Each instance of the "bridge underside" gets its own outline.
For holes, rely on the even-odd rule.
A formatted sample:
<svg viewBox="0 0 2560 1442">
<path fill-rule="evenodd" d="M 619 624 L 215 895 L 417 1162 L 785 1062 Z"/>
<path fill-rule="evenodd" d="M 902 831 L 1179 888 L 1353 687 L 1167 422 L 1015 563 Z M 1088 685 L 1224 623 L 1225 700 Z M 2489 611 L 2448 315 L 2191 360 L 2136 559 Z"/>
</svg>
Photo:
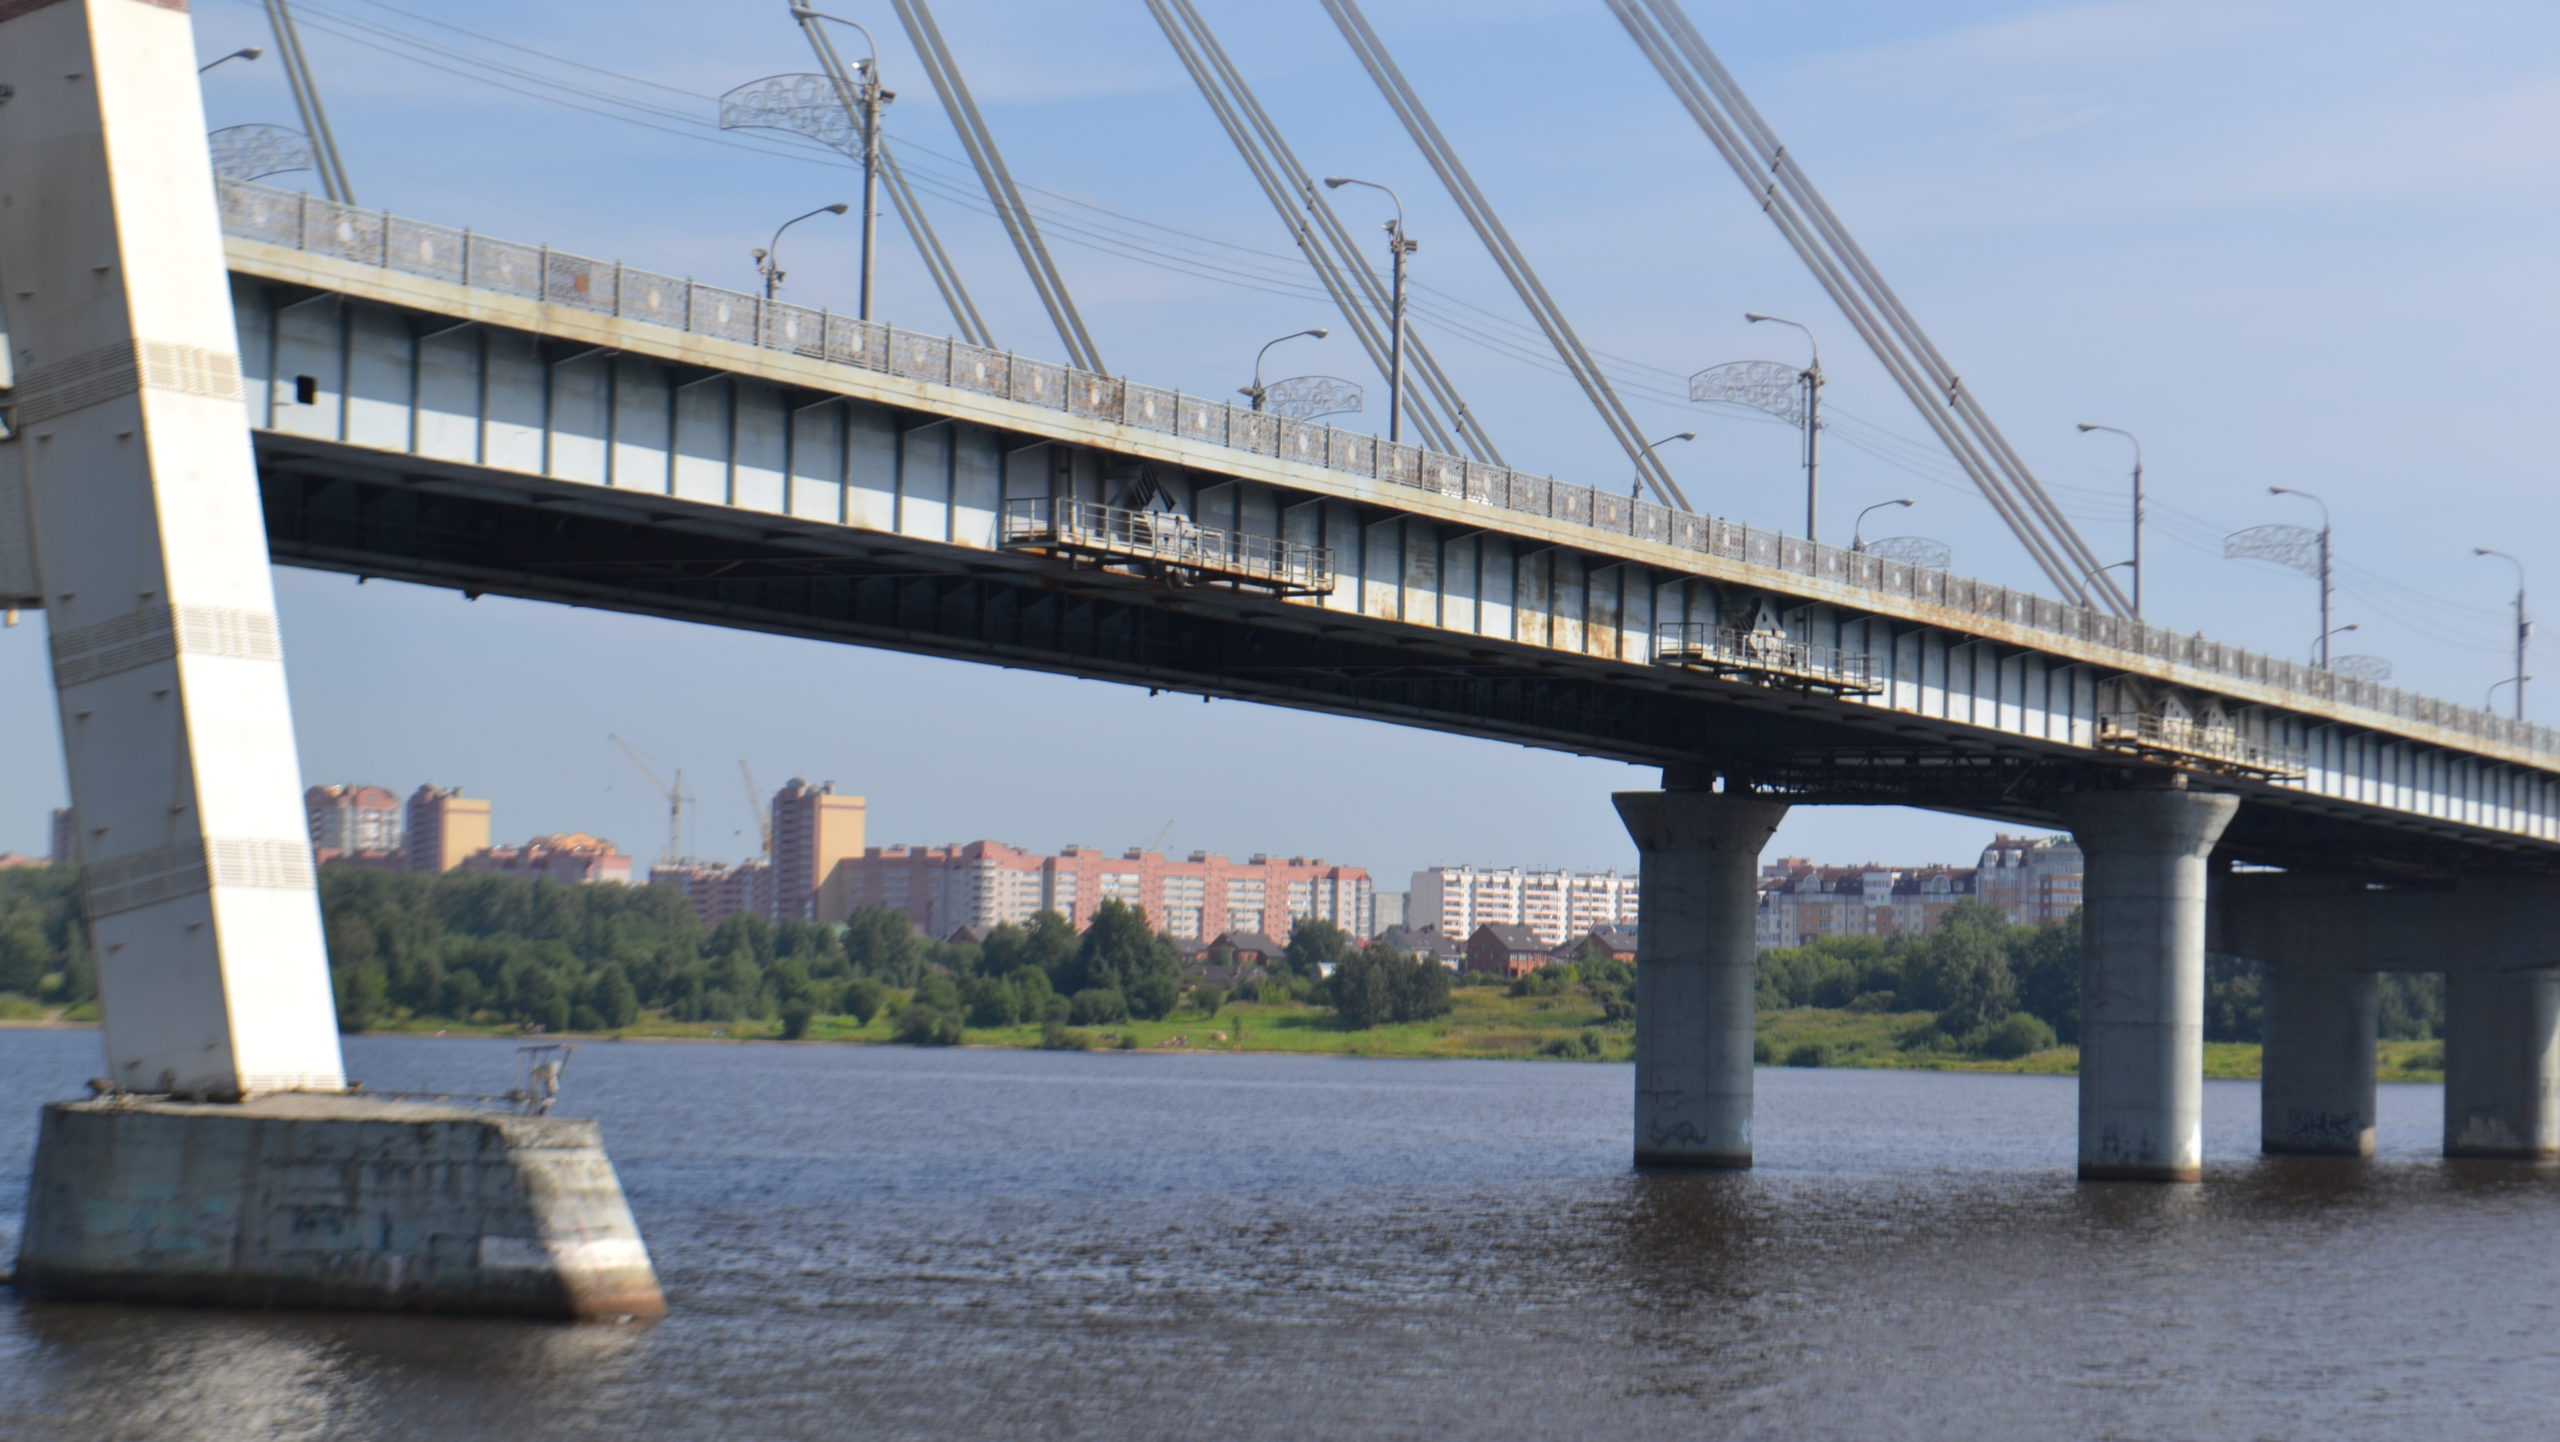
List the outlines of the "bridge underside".
<svg viewBox="0 0 2560 1442">
<path fill-rule="evenodd" d="M 1031 556 L 834 526 L 434 461 L 265 431 L 257 437 L 270 550 L 280 564 L 882 648 L 1392 722 L 1647 765 L 1707 769 L 1800 804 L 1896 804 L 1955 812 L 2023 825 L 2062 828 L 2061 796 L 2115 783 L 2134 768 L 2091 764 L 2086 753 L 1891 712 L 1853 715 L 1800 693 L 1300 606 L 1223 585 L 1182 585 Z M 2217 853 L 2240 862 L 2293 868 L 2442 876 L 2555 868 L 2512 839 L 2441 822 L 2396 818 L 2248 781 L 2232 783 L 2250 797 Z"/>
</svg>

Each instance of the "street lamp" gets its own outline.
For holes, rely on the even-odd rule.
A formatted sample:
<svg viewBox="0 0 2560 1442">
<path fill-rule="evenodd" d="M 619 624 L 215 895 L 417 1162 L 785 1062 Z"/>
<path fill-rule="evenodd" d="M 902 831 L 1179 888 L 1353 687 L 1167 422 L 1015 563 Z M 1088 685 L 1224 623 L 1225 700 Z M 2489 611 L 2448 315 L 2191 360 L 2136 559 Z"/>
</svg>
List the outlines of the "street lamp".
<svg viewBox="0 0 2560 1442">
<path fill-rule="evenodd" d="M 2104 431 L 2122 436 L 2132 443 L 2134 457 L 2132 471 L 2133 538 L 2131 569 L 2132 579 L 2131 605 L 2134 620 L 2142 619 L 2142 547 L 2145 516 L 2141 441 L 2131 432 L 2114 426 L 2083 422 L 2077 424 L 2080 432 Z"/>
<path fill-rule="evenodd" d="M 859 319 L 868 323 L 872 318 L 874 283 L 878 177 L 881 168 L 880 109 L 896 97 L 882 88 L 879 77 L 876 40 L 862 23 L 818 11 L 805 5 L 793 4 L 789 10 L 830 69 L 842 69 L 817 22 L 824 20 L 854 28 L 865 40 L 871 52 L 860 64 L 861 79 L 849 103 L 861 110 L 863 187 L 858 304 Z"/>
<path fill-rule="evenodd" d="M 2521 561 L 2509 553 L 2492 548 L 2474 547 L 2475 556 L 2504 558 L 2516 567 L 2517 587 L 2514 600 L 2516 627 L 2515 643 L 2516 647 L 2515 674 L 2510 678 L 2515 688 L 2514 702 L 2516 718 L 2520 721 L 2525 718 L 2525 683 L 2529 678 L 2527 674 L 2527 653 L 2531 626 L 2526 607 L 2525 571 Z"/>
<path fill-rule="evenodd" d="M 1396 207 L 1396 218 L 1385 227 L 1389 236 L 1392 262 L 1391 281 L 1391 336 L 1388 399 L 1388 438 L 1392 444 L 1400 440 L 1402 357 L 1406 310 L 1406 257 L 1419 248 L 1406 234 L 1404 212 L 1399 195 L 1391 188 L 1376 182 L 1345 176 L 1328 176 L 1323 182 L 1330 190 L 1353 184 L 1385 192 Z"/>
<path fill-rule="evenodd" d="M 254 61 L 260 58 L 264 53 L 261 48 L 252 46 L 239 49 L 217 58 L 199 68 L 200 75 L 229 60 L 238 59 L 246 61 Z"/>
<path fill-rule="evenodd" d="M 778 263 L 778 244 L 782 234 L 795 224 L 821 214 L 843 215 L 851 209 L 849 204 L 840 202 L 827 205 L 795 217 L 778 227 L 769 246 L 752 252 L 764 281 L 764 296 L 768 301 L 774 298 L 784 274 Z"/>
<path fill-rule="evenodd" d="M 1746 321 L 1752 323 L 1775 323 L 1795 328 L 1806 334 L 1811 350 L 1810 364 L 1799 375 L 1805 398 L 1805 426 L 1804 465 L 1807 481 L 1807 540 L 1817 540 L 1818 502 L 1819 393 L 1824 379 L 1820 366 L 1818 338 L 1809 326 L 1789 319 L 1758 313 L 1746 313 Z"/>
<path fill-rule="evenodd" d="M 2332 568 L 2332 535 L 2329 509 L 2322 498 L 2303 490 L 2271 485 L 2268 492 L 2272 495 L 2291 495 L 2311 501 L 2321 509 L 2322 523 L 2318 536 L 2318 580 L 2320 588 L 2320 619 L 2323 632 L 2319 645 L 2318 665 L 2325 670 L 2330 664 L 2328 637 L 2353 627 L 2330 629 L 2333 587 Z"/>
<path fill-rule="evenodd" d="M 1308 337 L 1320 340 L 1329 336 L 1329 329 L 1322 327 L 1315 327 L 1290 333 L 1266 342 L 1257 353 L 1251 384 L 1239 392 L 1250 399 L 1251 409 L 1258 412 L 1264 408 L 1266 389 L 1262 380 L 1262 362 L 1269 349 L 1290 339 Z"/>
<path fill-rule="evenodd" d="M 1655 448 L 1673 441 L 1695 441 L 1696 432 L 1685 431 L 1663 437 L 1645 444 L 1640 448 L 1639 455 L 1651 453 Z M 1644 477 L 1638 474 L 1631 488 L 1631 500 L 1641 500 Z"/>
<path fill-rule="evenodd" d="M 2334 636 L 2360 630 L 2360 623 L 2349 623 L 2324 632 L 2315 647 L 2318 658 L 2317 665 L 2324 670 L 2330 669 L 2329 641 Z"/>
<path fill-rule="evenodd" d="M 1865 507 L 1858 513 L 1853 525 L 1853 541 L 1851 549 L 1853 553 L 1863 553 L 1862 530 L 1864 517 L 1876 510 L 1894 507 L 1909 508 L 1916 502 L 1909 498 L 1897 498 Z"/>
</svg>

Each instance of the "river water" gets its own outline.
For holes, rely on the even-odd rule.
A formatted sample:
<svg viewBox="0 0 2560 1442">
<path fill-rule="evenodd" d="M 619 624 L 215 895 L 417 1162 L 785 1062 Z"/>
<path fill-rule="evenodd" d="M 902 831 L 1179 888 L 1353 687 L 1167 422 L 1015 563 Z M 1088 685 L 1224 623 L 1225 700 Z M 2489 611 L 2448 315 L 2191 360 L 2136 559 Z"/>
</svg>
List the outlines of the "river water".
<svg viewBox="0 0 2560 1442">
<path fill-rule="evenodd" d="M 1626 1066 L 622 1043 L 578 1052 L 563 1108 L 598 1115 L 674 1310 L 662 1324 L 623 1327 L 28 1304 L 0 1289 L 0 1438 L 646 1439 L 1580 1437 L 2520 1438 L 2560 1427 L 2560 1172 L 2436 1159 L 2437 1090 L 2385 1087 L 2382 1159 L 2367 1165 L 2256 1159 L 2254 1086 L 2207 1085 L 2208 1181 L 2198 1188 L 2075 1185 L 2068 1079 L 1764 1069 L 1754 1172 L 1638 1177 L 1627 1166 L 1631 1072 Z M 98 1069 L 94 1034 L 0 1030 L 0 1243 L 11 1248 L 36 1108 Z M 505 1041 L 353 1038 L 350 1069 L 375 1088 L 502 1089 L 513 1051 Z"/>
</svg>

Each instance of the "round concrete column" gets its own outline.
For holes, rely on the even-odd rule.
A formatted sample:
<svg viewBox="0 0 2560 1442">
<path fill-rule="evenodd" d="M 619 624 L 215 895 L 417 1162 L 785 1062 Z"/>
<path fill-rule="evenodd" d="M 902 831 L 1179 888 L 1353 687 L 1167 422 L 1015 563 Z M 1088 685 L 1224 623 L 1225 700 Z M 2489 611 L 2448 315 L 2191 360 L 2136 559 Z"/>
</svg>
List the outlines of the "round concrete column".
<svg viewBox="0 0 2560 1442">
<path fill-rule="evenodd" d="M 2447 1156 L 2531 1160 L 2560 1159 L 2560 972 L 2542 970 L 2513 972 L 2459 971 L 2446 974 L 2444 1152 Z"/>
<path fill-rule="evenodd" d="M 2237 797 L 2185 790 L 2074 793 L 2062 798 L 2061 809 L 2086 857 L 2079 1111 L 2079 1176 L 2093 1180 L 2197 1181 L 2201 1176 L 2201 1081 L 2207 855 L 2237 810 Z"/>
<path fill-rule="evenodd" d="M 1635 1163 L 1640 1166 L 1748 1168 L 1752 1159 L 1757 857 L 1788 808 L 1782 802 L 1702 791 L 1617 793 L 1613 801 L 1640 851 L 1642 902 L 1637 968 Z"/>
<path fill-rule="evenodd" d="M 2375 1151 L 2376 1061 L 2378 986 L 2375 973 L 2318 970 L 2270 963 L 2264 973 L 2265 1038 L 2262 1073 L 2262 1149 L 2265 1153 L 2370 1157 Z"/>
</svg>

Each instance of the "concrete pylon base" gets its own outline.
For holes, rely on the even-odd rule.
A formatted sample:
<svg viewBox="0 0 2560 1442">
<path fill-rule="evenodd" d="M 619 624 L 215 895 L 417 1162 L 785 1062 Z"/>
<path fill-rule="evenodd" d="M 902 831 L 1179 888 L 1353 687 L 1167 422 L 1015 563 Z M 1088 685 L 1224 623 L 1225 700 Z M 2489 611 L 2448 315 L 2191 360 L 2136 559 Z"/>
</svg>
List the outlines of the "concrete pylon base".
<svg viewBox="0 0 2560 1442">
<path fill-rule="evenodd" d="M 2444 1154 L 2451 1157 L 2538 1161 L 2560 1160 L 2560 974 L 2548 969 L 2514 972 L 2453 972 L 2446 976 Z"/>
<path fill-rule="evenodd" d="M 229 1105 L 115 1098 L 46 1106 L 31 1181 L 15 1284 L 26 1294 L 49 1299 L 488 1314 L 564 1319 L 660 1317 L 667 1308 L 595 1122 L 345 1096 L 285 1094 Z"/>
<path fill-rule="evenodd" d="M 2374 1156 L 2376 1145 L 2378 977 L 2372 972 L 2327 972 L 2270 963 L 2265 969 L 2263 990 L 2265 1026 L 2262 1074 L 2262 1152 L 2272 1155 Z"/>
</svg>

